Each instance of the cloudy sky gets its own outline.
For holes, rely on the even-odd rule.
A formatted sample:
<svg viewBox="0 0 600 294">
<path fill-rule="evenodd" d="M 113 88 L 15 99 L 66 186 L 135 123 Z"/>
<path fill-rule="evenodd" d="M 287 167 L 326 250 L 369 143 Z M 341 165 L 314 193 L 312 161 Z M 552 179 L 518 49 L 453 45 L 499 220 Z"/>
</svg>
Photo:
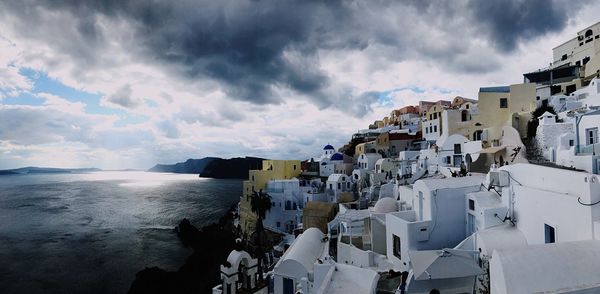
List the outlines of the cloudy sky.
<svg viewBox="0 0 600 294">
<path fill-rule="evenodd" d="M 0 169 L 29 166 L 124 168 L 148 168 L 157 163 L 169 163 L 207 156 L 256 156 L 280 159 L 303 159 L 319 155 L 323 145 L 330 143 L 337 147 L 345 144 L 353 133 L 396 108 L 423 100 L 449 99 L 457 95 L 476 98 L 479 87 L 523 82 L 521 74 L 549 64 L 553 47 L 575 36 L 576 32 L 599 21 L 600 2 L 535 0 L 527 1 L 435 1 L 434 5 L 424 1 L 246 1 L 242 0 L 198 1 L 119 1 L 64 1 L 2 0 L 0 4 Z"/>
</svg>

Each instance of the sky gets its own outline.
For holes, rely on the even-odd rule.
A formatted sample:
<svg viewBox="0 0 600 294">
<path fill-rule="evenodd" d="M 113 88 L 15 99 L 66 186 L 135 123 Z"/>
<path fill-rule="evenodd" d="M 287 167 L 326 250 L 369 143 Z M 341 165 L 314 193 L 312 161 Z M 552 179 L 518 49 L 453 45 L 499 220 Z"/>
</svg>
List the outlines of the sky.
<svg viewBox="0 0 600 294">
<path fill-rule="evenodd" d="M 476 99 L 479 87 L 523 83 L 522 74 L 548 65 L 552 60 L 552 48 L 575 36 L 578 31 L 599 21 L 600 1 L 517 0 L 509 1 L 442 0 L 438 1 L 289 1 L 273 0 L 169 1 L 1 0 L 0 5 L 0 170 L 28 166 L 123 168 L 147 169 L 157 163 L 175 163 L 189 158 L 253 156 L 277 159 L 305 159 L 319 156 L 324 145 L 331 144 L 338 148 L 347 143 L 353 133 L 398 108 L 425 100 L 451 99 L 457 95 Z"/>
</svg>

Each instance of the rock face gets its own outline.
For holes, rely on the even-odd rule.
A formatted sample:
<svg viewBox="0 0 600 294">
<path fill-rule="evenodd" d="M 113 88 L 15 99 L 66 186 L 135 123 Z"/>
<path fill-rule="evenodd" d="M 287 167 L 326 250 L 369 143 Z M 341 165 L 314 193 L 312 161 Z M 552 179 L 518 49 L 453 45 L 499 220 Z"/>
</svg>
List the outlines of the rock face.
<svg viewBox="0 0 600 294">
<path fill-rule="evenodd" d="M 183 266 L 176 272 L 169 272 L 157 267 L 147 268 L 137 273 L 128 293 L 132 294 L 143 293 L 211 293 L 211 288 L 220 283 L 220 265 L 235 246 L 235 236 L 233 224 L 234 208 L 233 206 L 219 222 L 206 226 L 199 230 L 184 218 L 175 229 L 183 244 L 194 249 L 194 253 L 188 258 Z"/>
<path fill-rule="evenodd" d="M 185 173 L 199 174 L 201 177 L 216 178 L 239 179 L 248 179 L 248 171 L 252 169 L 260 169 L 262 166 L 262 158 L 258 158 L 250 157 L 225 159 L 213 157 L 207 157 L 202 159 L 189 159 L 184 162 L 171 165 L 158 164 L 149 170 L 147 171 L 156 172 Z"/>
<path fill-rule="evenodd" d="M 184 162 L 182 162 L 170 165 L 166 164 L 158 164 L 147 171 L 154 172 L 184 173 L 200 174 L 210 162 L 219 159 L 215 157 L 206 157 L 201 159 L 189 159 Z"/>
<path fill-rule="evenodd" d="M 202 177 L 218 178 L 241 179 L 248 179 L 248 171 L 254 169 L 262 169 L 262 158 L 246 157 L 244 158 L 218 159 L 210 162 L 205 168 L 199 175 Z"/>
</svg>

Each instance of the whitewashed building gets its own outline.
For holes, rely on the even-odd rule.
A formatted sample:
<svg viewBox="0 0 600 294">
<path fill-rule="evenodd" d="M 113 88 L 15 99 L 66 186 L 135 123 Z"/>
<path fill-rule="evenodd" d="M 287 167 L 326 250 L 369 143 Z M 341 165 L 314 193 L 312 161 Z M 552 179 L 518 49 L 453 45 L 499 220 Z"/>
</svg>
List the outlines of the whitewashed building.
<svg viewBox="0 0 600 294">
<path fill-rule="evenodd" d="M 302 222 L 302 210 L 304 206 L 303 193 L 301 189 L 299 180 L 294 178 L 295 179 L 283 180 L 272 180 L 267 182 L 266 193 L 271 197 L 272 205 L 271 209 L 267 212 L 263 223 L 265 227 L 278 232 L 291 233 L 296 229 L 297 225 Z"/>
<path fill-rule="evenodd" d="M 333 174 L 328 177 L 326 184 L 326 188 L 327 196 L 329 199 L 328 201 L 332 203 L 338 202 L 342 193 L 347 192 L 351 192 L 352 184 L 351 177 L 344 174 Z"/>
<path fill-rule="evenodd" d="M 357 160 L 357 164 L 359 169 L 372 170 L 375 168 L 376 161 L 382 158 L 381 154 L 375 153 L 362 153 L 364 154 L 360 154 Z"/>
</svg>

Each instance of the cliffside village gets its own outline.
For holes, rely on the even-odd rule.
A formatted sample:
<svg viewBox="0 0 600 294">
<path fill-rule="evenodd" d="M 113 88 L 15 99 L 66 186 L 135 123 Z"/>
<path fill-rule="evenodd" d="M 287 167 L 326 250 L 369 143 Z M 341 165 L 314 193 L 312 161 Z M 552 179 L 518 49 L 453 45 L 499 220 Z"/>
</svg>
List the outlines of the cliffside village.
<svg viewBox="0 0 600 294">
<path fill-rule="evenodd" d="M 573 38 L 554 48 L 550 66 L 524 74 L 522 84 L 479 88 L 477 100 L 460 97 L 432 102 L 424 101 L 392 111 L 389 115 L 352 135 L 349 144 L 338 149 L 328 144 L 310 160 L 265 160 L 261 170 L 250 170 L 239 205 L 240 247 L 233 251 L 220 267 L 222 284 L 214 286 L 213 293 L 572 293 L 599 293 L 600 288 L 600 147 L 598 132 L 600 125 L 600 22 L 580 31 Z"/>
</svg>

